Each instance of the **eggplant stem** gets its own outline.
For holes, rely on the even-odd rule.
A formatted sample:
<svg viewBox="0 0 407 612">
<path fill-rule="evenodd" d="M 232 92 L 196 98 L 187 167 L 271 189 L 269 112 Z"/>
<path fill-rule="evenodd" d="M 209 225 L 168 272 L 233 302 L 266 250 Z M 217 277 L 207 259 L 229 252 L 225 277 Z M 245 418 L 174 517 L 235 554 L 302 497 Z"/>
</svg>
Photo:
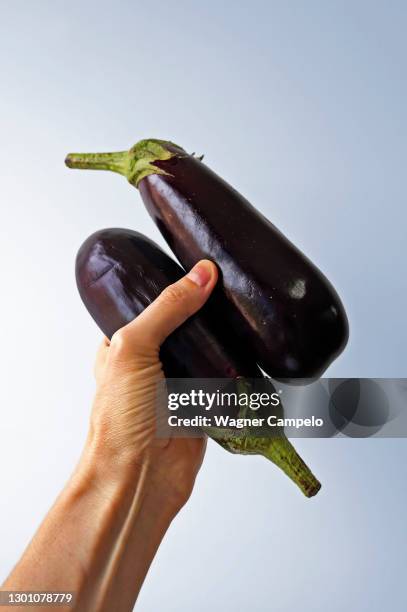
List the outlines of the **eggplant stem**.
<svg viewBox="0 0 407 612">
<path fill-rule="evenodd" d="M 128 151 L 122 151 L 118 152 L 94 153 L 72 153 L 68 154 L 65 160 L 65 164 L 70 168 L 79 169 L 106 170 L 118 173 L 127 176 L 129 159 L 129 155 Z"/>
<path fill-rule="evenodd" d="M 226 429 L 211 427 L 204 427 L 204 431 L 223 448 L 234 454 L 251 455 L 261 455 L 271 461 L 285 473 L 299 488 L 305 496 L 309 498 L 317 494 L 321 487 L 321 484 L 314 475 L 310 469 L 301 458 L 293 446 L 283 433 L 273 437 L 257 437 L 240 431 L 239 433 Z"/>
<path fill-rule="evenodd" d="M 290 441 L 286 437 L 282 428 L 278 428 L 273 436 L 267 437 L 262 436 L 248 435 L 240 438 L 240 440 L 234 440 L 234 445 L 239 445 L 240 449 L 238 452 L 249 454 L 258 454 L 263 456 L 271 461 L 277 466 L 301 489 L 305 496 L 310 497 L 314 496 L 321 488 L 321 484 L 315 477 L 309 468 L 301 458 Z M 237 388 L 239 394 L 250 393 L 252 384 L 250 380 L 243 377 L 237 379 Z M 244 413 L 248 410 L 244 405 L 239 413 L 239 417 L 248 416 Z"/>
<path fill-rule="evenodd" d="M 258 452 L 274 463 L 299 487 L 306 497 L 311 497 L 317 494 L 321 487 L 321 483 L 317 479 L 296 451 L 294 447 L 284 435 L 276 437 L 270 438 L 267 445 L 264 438 L 261 443 Z"/>
<path fill-rule="evenodd" d="M 126 177 L 129 182 L 137 187 L 140 181 L 147 176 L 151 174 L 168 174 L 154 163 L 169 159 L 177 155 L 187 155 L 183 149 L 171 142 L 154 139 L 148 139 L 140 141 L 128 151 L 124 151 L 104 153 L 71 153 L 66 156 L 65 163 L 69 168 L 99 170 L 106 170 L 118 173 Z"/>
</svg>

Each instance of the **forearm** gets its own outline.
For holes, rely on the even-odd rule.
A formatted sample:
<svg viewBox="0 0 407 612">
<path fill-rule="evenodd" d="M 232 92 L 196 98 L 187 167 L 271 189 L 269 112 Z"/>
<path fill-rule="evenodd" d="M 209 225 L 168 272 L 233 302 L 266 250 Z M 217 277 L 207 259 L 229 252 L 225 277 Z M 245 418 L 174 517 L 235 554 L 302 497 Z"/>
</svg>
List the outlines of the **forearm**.
<svg viewBox="0 0 407 612">
<path fill-rule="evenodd" d="M 23 556 L 4 584 L 2 589 L 17 590 L 75 591 L 77 604 L 74 609 L 101 611 L 114 609 L 118 612 L 132 610 L 135 601 L 151 562 L 166 531 L 179 506 L 171 498 L 170 491 L 156 483 L 151 472 L 152 468 L 135 464 L 131 469 L 108 465 L 88 447 L 74 474 L 45 519 Z"/>
</svg>

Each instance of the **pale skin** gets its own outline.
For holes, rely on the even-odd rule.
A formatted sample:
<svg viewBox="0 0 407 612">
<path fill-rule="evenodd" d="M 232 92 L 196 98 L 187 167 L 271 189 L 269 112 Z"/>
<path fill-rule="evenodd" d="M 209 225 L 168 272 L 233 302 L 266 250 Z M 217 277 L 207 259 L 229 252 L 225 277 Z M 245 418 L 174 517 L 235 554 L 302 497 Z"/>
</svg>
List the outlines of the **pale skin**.
<svg viewBox="0 0 407 612">
<path fill-rule="evenodd" d="M 206 302 L 217 281 L 217 268 L 211 261 L 203 260 L 196 265 L 188 275 L 169 287 L 136 319 L 114 334 L 110 342 L 105 338 L 98 352 L 95 369 L 97 387 L 86 444 L 76 469 L 17 564 L 2 586 L 2 590 L 71 591 L 77 593 L 74 608 L 57 607 L 84 612 L 131 612 L 153 558 L 172 520 L 188 500 L 205 453 L 206 440 L 202 438 L 180 438 L 158 439 L 155 435 L 156 411 L 155 395 L 158 381 L 164 377 L 159 357 L 159 347 L 171 333 Z M 49 605 L 34 609 L 47 611 L 51 609 Z M 19 606 L 1 608 L 16 610 Z"/>
</svg>

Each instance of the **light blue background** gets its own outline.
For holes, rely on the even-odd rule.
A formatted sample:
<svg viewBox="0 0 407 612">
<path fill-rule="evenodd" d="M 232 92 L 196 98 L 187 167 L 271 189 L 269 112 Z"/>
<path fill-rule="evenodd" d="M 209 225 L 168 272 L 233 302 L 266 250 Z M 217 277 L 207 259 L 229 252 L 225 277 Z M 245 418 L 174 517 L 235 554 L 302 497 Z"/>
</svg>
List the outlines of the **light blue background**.
<svg viewBox="0 0 407 612">
<path fill-rule="evenodd" d="M 6 576 L 75 464 L 84 440 L 93 391 L 91 365 L 100 335 L 85 311 L 76 292 L 73 271 L 75 252 L 88 233 L 107 226 L 134 227 L 164 244 L 140 202 L 139 194 L 115 174 L 69 172 L 62 164 L 67 151 L 125 149 L 142 137 L 168 138 L 197 153 L 205 153 L 206 162 L 243 193 L 316 262 L 336 286 L 348 310 L 352 338 L 343 356 L 327 372 L 332 376 L 407 377 L 405 358 L 407 293 L 406 288 L 406 3 L 402 1 L 230 1 L 78 2 L 0 1 L 1 140 L 0 147 L 1 187 L 0 251 L 2 267 L 1 331 L 0 574 Z M 283 475 L 262 459 L 232 457 L 211 443 L 192 499 L 172 525 L 146 580 L 137 609 L 143 612 L 269 611 L 290 612 L 406 610 L 406 440 L 297 440 L 297 446 L 324 484 L 320 495 L 308 502 Z"/>
</svg>

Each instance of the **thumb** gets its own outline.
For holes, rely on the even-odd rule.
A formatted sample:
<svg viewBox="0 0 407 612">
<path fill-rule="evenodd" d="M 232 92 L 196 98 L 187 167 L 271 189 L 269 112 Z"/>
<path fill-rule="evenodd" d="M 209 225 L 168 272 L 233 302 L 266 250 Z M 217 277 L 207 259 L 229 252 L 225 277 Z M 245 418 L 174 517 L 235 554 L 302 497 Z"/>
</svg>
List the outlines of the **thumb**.
<svg viewBox="0 0 407 612">
<path fill-rule="evenodd" d="M 201 308 L 207 300 L 213 289 L 218 279 L 218 273 L 216 265 L 208 260 L 201 260 L 191 270 L 188 274 L 175 283 L 166 287 L 156 300 L 149 305 L 138 317 L 119 331 L 121 338 L 134 354 L 138 346 L 145 348 L 158 349 L 167 337 L 189 317 Z"/>
</svg>

